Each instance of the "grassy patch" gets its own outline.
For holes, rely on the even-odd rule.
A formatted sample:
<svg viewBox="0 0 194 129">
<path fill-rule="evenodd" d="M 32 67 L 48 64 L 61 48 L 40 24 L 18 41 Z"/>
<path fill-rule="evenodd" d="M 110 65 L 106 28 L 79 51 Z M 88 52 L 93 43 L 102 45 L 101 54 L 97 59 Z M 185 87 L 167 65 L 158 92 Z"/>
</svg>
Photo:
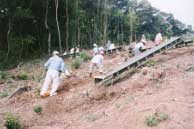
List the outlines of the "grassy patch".
<svg viewBox="0 0 194 129">
<path fill-rule="evenodd" d="M 158 63 L 156 61 L 150 60 L 146 62 L 143 66 L 150 67 L 152 67 L 156 65 Z"/>
<path fill-rule="evenodd" d="M 166 120 L 170 117 L 166 114 L 164 113 L 154 113 L 153 115 L 147 116 L 145 121 L 146 125 L 152 127 L 152 126 L 156 126 L 161 122 Z"/>
<path fill-rule="evenodd" d="M 159 122 L 155 115 L 151 115 L 151 116 L 146 117 L 146 122 L 147 126 L 152 126 L 150 127 L 158 125 Z"/>
<path fill-rule="evenodd" d="M 39 105 L 33 107 L 33 111 L 38 114 L 41 114 L 42 112 L 42 107 Z"/>
<path fill-rule="evenodd" d="M 27 80 L 28 78 L 28 77 L 27 73 L 23 72 L 19 73 L 16 77 L 17 79 L 22 80 Z"/>
<path fill-rule="evenodd" d="M 6 72 L 0 71 L 0 79 L 5 79 L 9 76 L 8 75 Z"/>
<path fill-rule="evenodd" d="M 8 96 L 9 95 L 8 92 L 4 91 L 5 92 L 0 92 L 0 98 L 4 98 Z"/>
<path fill-rule="evenodd" d="M 21 129 L 21 126 L 20 122 L 18 118 L 13 116 L 11 113 L 8 113 L 6 116 L 4 126 L 8 129 Z"/>
<path fill-rule="evenodd" d="M 87 118 L 87 120 L 92 122 L 97 120 L 97 116 L 93 115 L 89 114 L 91 115 L 87 115 L 85 118 L 86 120 Z"/>
<path fill-rule="evenodd" d="M 78 58 L 74 59 L 71 63 L 71 68 L 75 69 L 79 69 L 81 65 L 82 62 L 80 58 Z"/>
<path fill-rule="evenodd" d="M 80 53 L 80 57 L 82 60 L 86 62 L 87 61 L 91 59 L 91 57 L 87 52 L 83 51 L 81 52 Z"/>
</svg>

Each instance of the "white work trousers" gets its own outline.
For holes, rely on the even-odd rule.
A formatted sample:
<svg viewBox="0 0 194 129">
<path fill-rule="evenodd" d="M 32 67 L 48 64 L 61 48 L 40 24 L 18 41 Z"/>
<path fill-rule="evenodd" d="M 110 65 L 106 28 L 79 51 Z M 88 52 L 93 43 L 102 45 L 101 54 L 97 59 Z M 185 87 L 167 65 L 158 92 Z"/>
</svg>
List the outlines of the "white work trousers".
<svg viewBox="0 0 194 129">
<path fill-rule="evenodd" d="M 40 95 L 44 95 L 48 90 L 50 85 L 51 85 L 51 90 L 50 95 L 52 96 L 54 93 L 55 95 L 60 83 L 59 72 L 58 71 L 53 69 L 49 69 L 47 72 L 45 80 L 42 88 L 41 91 Z"/>
<path fill-rule="evenodd" d="M 96 67 L 97 68 L 98 68 L 100 73 L 103 73 L 103 65 L 98 64 L 94 63 L 91 63 L 90 66 L 89 72 L 92 73 Z"/>
</svg>

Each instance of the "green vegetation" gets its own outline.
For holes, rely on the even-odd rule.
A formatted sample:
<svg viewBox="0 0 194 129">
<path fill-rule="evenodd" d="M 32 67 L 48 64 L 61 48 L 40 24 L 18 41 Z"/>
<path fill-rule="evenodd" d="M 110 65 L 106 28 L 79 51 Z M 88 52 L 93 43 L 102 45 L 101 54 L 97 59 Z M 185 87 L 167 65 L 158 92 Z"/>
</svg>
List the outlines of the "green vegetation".
<svg viewBox="0 0 194 129">
<path fill-rule="evenodd" d="M 98 119 L 96 115 L 95 115 L 90 114 L 86 116 L 85 119 L 87 119 L 89 121 L 93 122 L 97 120 Z"/>
<path fill-rule="evenodd" d="M 147 126 L 156 126 L 159 122 L 155 115 L 151 115 L 153 116 L 149 116 L 146 118 L 146 122 Z"/>
<path fill-rule="evenodd" d="M 3 98 L 8 96 L 9 95 L 8 92 L 4 91 L 5 92 L 0 92 L 0 98 Z"/>
<path fill-rule="evenodd" d="M 0 71 L 0 79 L 5 79 L 9 76 L 8 75 L 6 72 Z"/>
<path fill-rule="evenodd" d="M 85 62 L 89 60 L 90 58 L 91 60 L 91 57 L 87 52 L 83 51 L 81 52 L 80 53 L 80 58 L 84 60 L 82 61 L 86 61 Z"/>
<path fill-rule="evenodd" d="M 33 107 L 33 111 L 38 114 L 41 114 L 42 110 L 42 107 L 39 105 Z"/>
<path fill-rule="evenodd" d="M 9 113 L 6 115 L 5 122 L 4 124 L 7 129 L 21 129 L 21 125 L 19 119 L 15 117 L 10 113 Z"/>
<path fill-rule="evenodd" d="M 75 58 L 71 63 L 71 67 L 74 69 L 79 69 L 82 63 L 81 59 L 79 58 Z"/>
<path fill-rule="evenodd" d="M 161 122 L 166 120 L 170 117 L 166 114 L 164 113 L 154 113 L 153 115 L 146 117 L 145 123 L 146 121 L 147 126 L 156 126 Z"/>
<path fill-rule="evenodd" d="M 27 73 L 23 72 L 19 73 L 16 77 L 17 79 L 22 80 L 27 80 L 28 78 L 28 77 Z"/>
<path fill-rule="evenodd" d="M 158 63 L 156 61 L 150 60 L 146 62 L 143 66 L 150 67 L 154 66 Z"/>
</svg>

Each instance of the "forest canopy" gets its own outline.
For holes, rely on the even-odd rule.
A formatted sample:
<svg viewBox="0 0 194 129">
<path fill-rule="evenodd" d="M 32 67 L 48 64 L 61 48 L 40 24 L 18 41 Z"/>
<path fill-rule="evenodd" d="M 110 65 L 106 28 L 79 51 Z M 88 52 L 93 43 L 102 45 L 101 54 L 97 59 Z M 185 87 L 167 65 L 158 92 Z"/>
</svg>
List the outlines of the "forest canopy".
<svg viewBox="0 0 194 129">
<path fill-rule="evenodd" d="M 136 0 L 0 0 L 0 69 L 7 68 L 16 65 L 21 61 L 28 59 L 39 58 L 50 53 L 54 50 L 59 50 L 60 52 L 69 51 L 70 48 L 77 46 L 84 48 L 90 48 L 94 42 L 100 45 L 104 45 L 109 39 L 117 45 L 129 44 L 130 42 L 138 40 L 144 33 L 148 39 L 153 39 L 156 33 L 161 32 L 164 36 L 168 37 L 181 35 L 193 30 L 191 25 L 186 25 L 174 18 L 172 14 L 165 13 L 151 6 L 151 5 L 147 0 L 143 0 L 139 2 Z"/>
</svg>

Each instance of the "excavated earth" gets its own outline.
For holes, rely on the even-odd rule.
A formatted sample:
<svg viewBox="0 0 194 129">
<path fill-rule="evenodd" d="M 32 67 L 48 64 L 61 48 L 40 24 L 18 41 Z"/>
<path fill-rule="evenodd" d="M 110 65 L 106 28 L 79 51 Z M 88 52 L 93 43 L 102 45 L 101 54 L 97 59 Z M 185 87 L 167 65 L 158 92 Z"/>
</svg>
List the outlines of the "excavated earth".
<svg viewBox="0 0 194 129">
<path fill-rule="evenodd" d="M 16 74 L 22 70 L 27 72 L 29 75 L 29 79 L 24 81 L 11 79 L 0 84 L 0 91 L 2 92 L 6 90 L 12 92 L 19 86 L 31 86 L 32 90 L 16 96 L 12 98 L 5 97 L 0 99 L 0 129 L 6 129 L 3 125 L 5 120 L 5 113 L 10 112 L 19 117 L 22 125 L 25 129 L 150 129 L 194 129 L 194 51 L 194 46 L 191 46 L 167 51 L 156 55 L 150 59 L 152 63 L 149 64 L 149 62 L 137 70 L 135 74 L 124 79 L 111 86 L 103 87 L 105 86 L 95 87 L 93 83 L 93 79 L 88 77 L 88 69 L 89 63 L 84 63 L 79 70 L 73 70 L 73 74 L 71 77 L 64 80 L 57 96 L 44 98 L 40 98 L 37 93 L 38 90 L 41 86 L 45 72 L 42 67 L 44 61 L 39 61 L 27 64 L 15 69 L 7 71 L 11 74 Z M 148 127 L 145 122 L 146 118 L 157 112 L 162 112 L 168 115 L 168 119 L 153 127 Z M 120 53 L 112 57 L 106 57 L 105 62 L 106 72 L 110 71 L 123 62 L 124 54 Z M 36 114 L 33 110 L 33 106 L 40 105 L 43 109 L 42 114 Z"/>
</svg>

